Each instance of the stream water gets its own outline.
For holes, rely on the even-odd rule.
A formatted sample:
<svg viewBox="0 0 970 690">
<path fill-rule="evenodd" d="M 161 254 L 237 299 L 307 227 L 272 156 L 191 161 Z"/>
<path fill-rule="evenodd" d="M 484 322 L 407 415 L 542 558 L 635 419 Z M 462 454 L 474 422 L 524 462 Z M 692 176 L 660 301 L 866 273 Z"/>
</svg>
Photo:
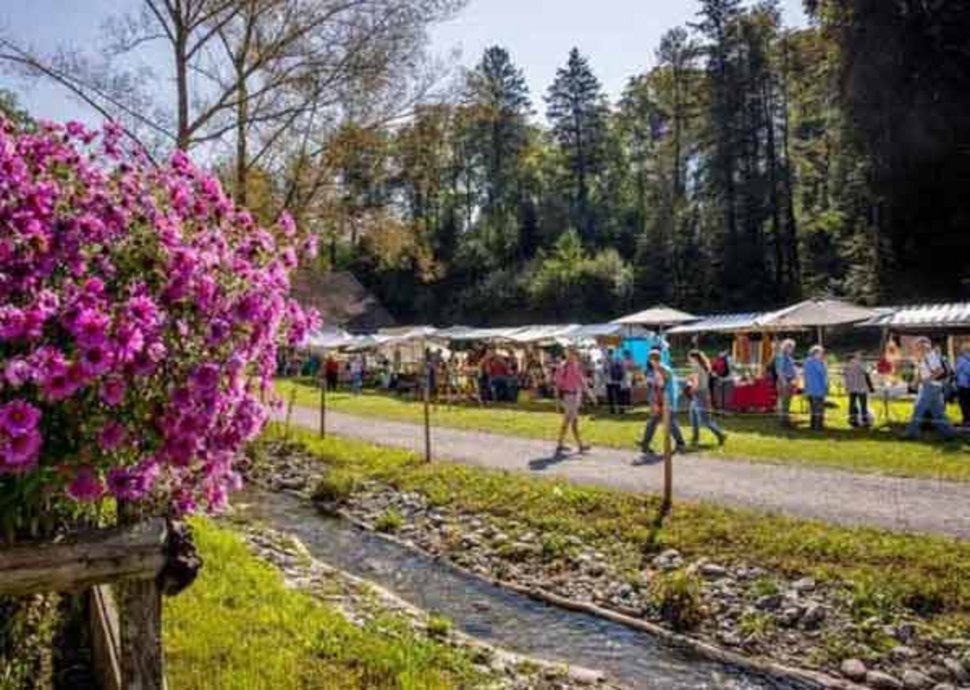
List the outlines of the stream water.
<svg viewBox="0 0 970 690">
<path fill-rule="evenodd" d="M 603 671 L 630 690 L 758 690 L 768 688 L 799 689 L 809 687 L 751 675 L 738 669 L 703 660 L 662 643 L 650 635 L 586 614 L 565 611 L 466 575 L 443 563 L 364 531 L 342 520 L 322 516 L 309 503 L 285 494 L 248 491 L 235 502 L 244 514 L 300 539 L 314 557 L 333 566 L 383 586 L 419 608 L 445 616 L 462 631 L 512 651 Z"/>
</svg>

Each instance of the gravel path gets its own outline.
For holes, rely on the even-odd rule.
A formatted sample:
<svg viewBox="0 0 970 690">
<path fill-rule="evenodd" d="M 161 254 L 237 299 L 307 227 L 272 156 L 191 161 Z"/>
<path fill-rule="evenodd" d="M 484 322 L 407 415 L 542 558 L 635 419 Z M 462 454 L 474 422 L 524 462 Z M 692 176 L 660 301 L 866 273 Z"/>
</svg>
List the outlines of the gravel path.
<svg viewBox="0 0 970 690">
<path fill-rule="evenodd" d="M 753 508 L 850 525 L 871 525 L 899 531 L 936 533 L 970 539 L 970 483 L 900 478 L 860 474 L 802 466 L 728 461 L 690 456 L 674 456 L 674 495 L 682 497 Z M 560 477 L 579 483 L 597 484 L 629 491 L 660 492 L 663 480 L 663 463 L 633 450 L 597 448 L 585 456 L 569 455 L 564 459 L 555 459 L 551 442 L 473 431 L 437 427 L 432 430 L 434 456 L 472 465 Z M 327 433 L 350 438 L 423 452 L 423 426 L 327 411 Z M 295 408 L 292 422 L 313 429 L 319 429 L 319 412 L 305 408 Z"/>
</svg>

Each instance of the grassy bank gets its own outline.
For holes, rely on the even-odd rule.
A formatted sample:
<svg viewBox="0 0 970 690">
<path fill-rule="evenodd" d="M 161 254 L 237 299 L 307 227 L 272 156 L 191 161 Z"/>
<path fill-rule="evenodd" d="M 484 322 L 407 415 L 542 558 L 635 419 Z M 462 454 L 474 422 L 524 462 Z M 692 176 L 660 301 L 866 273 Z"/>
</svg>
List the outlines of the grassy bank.
<svg viewBox="0 0 970 690">
<path fill-rule="evenodd" d="M 731 436 L 725 448 L 717 448 L 708 432 L 702 432 L 703 455 L 718 458 L 815 465 L 861 472 L 970 481 L 970 443 L 944 443 L 933 439 L 917 442 L 899 441 L 900 425 L 860 431 L 849 427 L 845 410 L 840 407 L 827 412 L 828 430 L 820 434 L 801 428 L 783 431 L 772 416 L 733 416 L 718 421 Z M 555 441 L 560 418 L 551 402 L 524 402 L 516 406 L 436 406 L 432 414 L 433 425 L 485 431 Z M 411 422 L 423 421 L 423 409 L 421 403 L 383 395 L 369 394 L 356 397 L 341 392 L 328 396 L 329 409 L 355 415 Z M 583 418 L 583 433 L 595 445 L 633 449 L 641 436 L 646 417 L 645 408 L 621 417 L 612 417 L 600 406 Z M 319 391 L 314 387 L 301 382 L 279 381 L 278 390 L 287 400 L 293 395 L 297 405 L 315 408 L 319 406 Z M 907 421 L 911 405 L 893 402 L 891 410 L 895 420 Z M 841 406 L 845 399 L 833 399 Z"/>
<path fill-rule="evenodd" d="M 459 511 L 467 511 L 517 523 L 517 530 L 537 532 L 552 546 L 572 535 L 579 536 L 634 572 L 644 550 L 655 552 L 674 547 L 689 559 L 702 557 L 727 564 L 741 562 L 790 575 L 810 575 L 822 581 L 854 582 L 860 615 L 879 603 L 880 608 L 899 607 L 920 614 L 943 635 L 970 630 L 970 543 L 939 537 L 899 534 L 864 528 L 848 528 L 705 504 L 678 502 L 661 528 L 655 525 L 658 498 L 440 462 L 428 465 L 411 453 L 338 439 L 321 440 L 303 432 L 296 437 L 331 468 L 325 488 L 336 495 L 350 494 L 361 480 L 372 479 L 427 496 L 433 505 Z"/>
<path fill-rule="evenodd" d="M 336 611 L 309 596 L 286 588 L 278 572 L 252 555 L 238 536 L 203 519 L 194 523 L 196 538 L 205 565 L 196 584 L 179 596 L 165 601 L 164 632 L 169 687 L 185 690 L 323 688 L 341 689 L 382 688 L 406 690 L 473 687 L 475 679 L 470 662 L 459 652 L 421 637 L 397 619 L 381 620 L 362 629 L 352 625 Z"/>
</svg>

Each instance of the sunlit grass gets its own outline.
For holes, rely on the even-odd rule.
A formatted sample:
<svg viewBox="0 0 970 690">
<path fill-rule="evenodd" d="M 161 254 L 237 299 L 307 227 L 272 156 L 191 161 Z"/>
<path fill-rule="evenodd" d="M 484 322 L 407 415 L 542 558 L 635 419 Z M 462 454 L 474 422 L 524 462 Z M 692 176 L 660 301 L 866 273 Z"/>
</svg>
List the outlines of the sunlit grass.
<svg viewBox="0 0 970 690">
<path fill-rule="evenodd" d="M 832 398 L 838 408 L 827 411 L 827 430 L 819 434 L 805 428 L 807 421 L 794 430 L 782 430 L 773 416 L 730 416 L 717 420 L 730 436 L 725 448 L 718 448 L 709 432 L 701 432 L 702 455 L 706 457 L 826 466 L 861 472 L 970 481 L 970 445 L 967 441 L 944 443 L 930 435 L 918 442 L 900 440 L 901 424 L 908 420 L 912 404 L 892 401 L 888 410 L 895 423 L 868 430 L 850 428 L 843 398 Z M 559 427 L 559 417 L 551 401 L 522 402 L 517 406 L 435 405 L 432 412 L 432 423 L 438 426 L 478 430 L 554 441 Z M 328 394 L 328 406 L 333 410 L 361 416 L 412 422 L 423 421 L 423 408 L 420 402 L 379 394 L 351 395 L 343 393 Z M 647 415 L 643 408 L 621 417 L 612 417 L 602 407 L 591 410 L 582 420 L 584 436 L 595 445 L 633 449 L 640 439 Z M 276 386 L 286 399 L 295 391 L 295 404 L 315 408 L 319 407 L 319 392 L 313 385 L 301 382 L 279 381 Z M 690 437 L 686 416 L 680 419 L 685 436 Z M 882 413 L 882 402 L 873 402 L 873 411 Z M 800 402 L 795 401 L 792 410 L 800 411 Z"/>
<path fill-rule="evenodd" d="M 237 535 L 204 519 L 193 522 L 197 541 L 205 565 L 196 583 L 180 596 L 165 601 L 163 622 L 168 686 L 182 690 L 281 690 L 303 688 L 340 690 L 370 688 L 420 690 L 478 686 L 469 660 L 460 652 L 418 636 L 400 620 L 387 618 L 361 629 L 351 624 L 333 609 L 307 595 L 286 588 L 278 572 L 252 555 Z"/>
<path fill-rule="evenodd" d="M 872 528 L 849 528 L 748 510 L 719 507 L 711 504 L 678 501 L 661 528 L 654 526 L 659 503 L 657 497 L 442 462 L 427 464 L 410 452 L 341 439 L 320 440 L 308 432 L 298 432 L 296 438 L 331 468 L 327 479 L 357 486 L 362 479 L 377 479 L 409 492 L 422 493 L 434 505 L 516 521 L 522 530 L 539 533 L 550 545 L 569 535 L 580 536 L 635 571 L 642 552 L 676 548 L 689 558 L 703 557 L 722 563 L 743 562 L 790 574 L 849 581 L 879 592 L 899 604 L 935 618 L 939 624 L 956 622 L 962 629 L 970 618 L 970 543 L 944 537 L 899 534 Z"/>
</svg>

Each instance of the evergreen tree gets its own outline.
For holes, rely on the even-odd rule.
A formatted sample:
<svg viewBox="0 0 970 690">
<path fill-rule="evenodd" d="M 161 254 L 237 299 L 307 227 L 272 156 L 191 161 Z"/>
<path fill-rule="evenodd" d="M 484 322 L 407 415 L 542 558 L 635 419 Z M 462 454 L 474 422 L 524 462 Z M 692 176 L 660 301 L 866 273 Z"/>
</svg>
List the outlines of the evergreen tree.
<svg viewBox="0 0 970 690">
<path fill-rule="evenodd" d="M 527 84 L 521 69 L 515 66 L 506 50 L 498 45 L 486 49 L 480 63 L 468 74 L 467 83 L 468 99 L 472 120 L 470 141 L 480 173 L 483 190 L 482 220 L 488 244 L 503 258 L 512 258 L 520 248 L 518 208 L 521 196 L 520 175 L 520 158 L 528 139 L 528 118 L 531 108 Z"/>
<path fill-rule="evenodd" d="M 591 206 L 592 183 L 603 167 L 606 138 L 607 108 L 599 81 L 593 73 L 586 58 L 582 56 L 577 48 L 572 48 L 567 65 L 557 71 L 557 75 L 547 94 L 547 116 L 552 126 L 552 132 L 564 156 L 572 187 L 574 204 L 573 223 L 587 244 L 594 244 L 599 240 L 596 236 L 596 219 Z"/>
</svg>

